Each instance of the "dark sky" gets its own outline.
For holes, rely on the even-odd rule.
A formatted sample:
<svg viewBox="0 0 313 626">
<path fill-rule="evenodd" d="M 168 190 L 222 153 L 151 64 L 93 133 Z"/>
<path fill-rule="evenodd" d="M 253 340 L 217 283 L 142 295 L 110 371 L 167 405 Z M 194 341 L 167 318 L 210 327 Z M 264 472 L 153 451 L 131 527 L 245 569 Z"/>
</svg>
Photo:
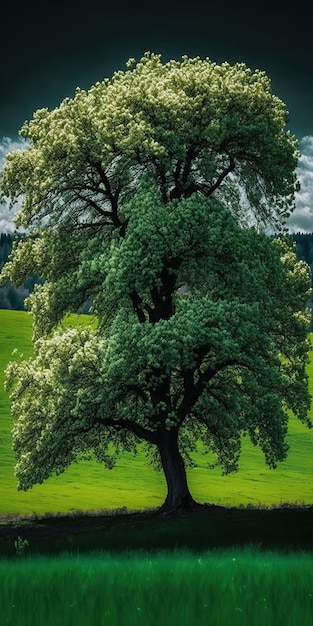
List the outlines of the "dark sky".
<svg viewBox="0 0 313 626">
<path fill-rule="evenodd" d="M 179 59 L 183 55 L 208 57 L 217 62 L 231 62 L 242 61 L 252 68 L 264 69 L 272 80 L 273 92 L 286 102 L 290 115 L 289 128 L 300 138 L 305 135 L 313 135 L 313 36 L 313 4 L 305 0 L 294 2 L 278 0 L 259 2 L 241 2 L 217 1 L 213 4 L 208 0 L 190 0 L 188 4 L 160 0 L 122 3 L 117 0 L 110 3 L 91 0 L 84 3 L 60 2 L 31 3 L 7 0 L 6 5 L 1 11 L 1 38 L 2 44 L 1 67 L 0 122 L 0 141 L 3 136 L 15 138 L 25 119 L 29 119 L 37 108 L 58 106 L 62 99 L 73 95 L 76 85 L 86 89 L 95 82 L 111 75 L 116 69 L 124 69 L 128 57 L 140 58 L 147 49 L 162 54 L 164 61 L 173 58 Z"/>
</svg>

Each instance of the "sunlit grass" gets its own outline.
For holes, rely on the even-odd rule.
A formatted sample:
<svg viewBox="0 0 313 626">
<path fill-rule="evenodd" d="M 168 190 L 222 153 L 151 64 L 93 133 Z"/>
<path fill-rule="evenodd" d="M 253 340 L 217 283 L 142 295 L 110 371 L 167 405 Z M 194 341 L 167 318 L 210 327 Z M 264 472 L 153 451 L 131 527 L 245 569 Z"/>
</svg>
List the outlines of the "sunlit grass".
<svg viewBox="0 0 313 626">
<path fill-rule="evenodd" d="M 163 473 L 157 473 L 147 464 L 143 453 L 139 451 L 136 457 L 125 453 L 112 471 L 106 470 L 96 462 L 88 461 L 73 465 L 62 476 L 50 478 L 45 484 L 36 486 L 29 492 L 17 492 L 13 471 L 14 459 L 11 447 L 11 435 L 12 421 L 8 395 L 3 391 L 4 369 L 11 357 L 13 349 L 18 348 L 25 358 L 31 355 L 32 318 L 27 313 L 0 310 L 0 461 L 1 465 L 0 480 L 0 514 L 11 512 L 23 514 L 53 512 L 66 512 L 72 510 L 114 509 L 125 506 L 132 510 L 157 507 L 163 502 L 166 490 Z M 288 458 L 274 471 L 267 468 L 261 451 L 252 447 L 248 440 L 244 440 L 239 472 L 225 477 L 219 469 L 207 470 L 207 458 L 199 453 L 196 457 L 199 467 L 187 471 L 192 495 L 199 501 L 225 505 L 254 504 L 278 504 L 284 502 L 313 503 L 313 432 L 291 417 L 288 440 L 290 447 Z M 90 318 L 83 316 L 72 316 L 68 322 L 76 325 L 80 323 L 87 324 Z M 313 360 L 308 369 L 313 394 Z"/>
<path fill-rule="evenodd" d="M 56 558 L 31 558 L 17 557 L 12 561 L 0 560 L 0 624 L 7 626 L 78 626 L 152 626 L 156 625 L 171 626 L 178 624 L 182 626 L 230 626 L 311 626 L 313 613 L 313 556 L 305 553 L 293 553 L 282 555 L 272 552 L 259 552 L 255 549 L 218 551 L 195 554 L 184 551 L 158 553 L 138 552 L 116 556 L 106 553 L 75 557 L 63 556 Z"/>
</svg>

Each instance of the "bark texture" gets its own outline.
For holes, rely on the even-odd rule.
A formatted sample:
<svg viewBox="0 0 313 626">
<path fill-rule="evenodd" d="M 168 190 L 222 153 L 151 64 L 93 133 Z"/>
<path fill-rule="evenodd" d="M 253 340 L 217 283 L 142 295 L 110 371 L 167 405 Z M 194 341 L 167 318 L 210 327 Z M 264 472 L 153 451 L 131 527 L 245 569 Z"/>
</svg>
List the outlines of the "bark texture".
<svg viewBox="0 0 313 626">
<path fill-rule="evenodd" d="M 188 486 L 185 465 L 178 446 L 178 433 L 176 429 L 168 431 L 164 430 L 159 436 L 158 447 L 160 453 L 161 461 L 167 484 L 167 496 L 160 510 L 162 514 L 169 515 L 192 510 L 199 506 L 191 495 Z"/>
</svg>

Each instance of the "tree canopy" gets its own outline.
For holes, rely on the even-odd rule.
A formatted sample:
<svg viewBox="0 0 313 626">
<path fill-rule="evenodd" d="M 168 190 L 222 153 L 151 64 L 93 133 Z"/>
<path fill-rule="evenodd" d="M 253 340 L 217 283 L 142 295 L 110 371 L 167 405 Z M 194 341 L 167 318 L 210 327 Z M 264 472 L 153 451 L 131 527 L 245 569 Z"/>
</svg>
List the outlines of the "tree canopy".
<svg viewBox="0 0 313 626">
<path fill-rule="evenodd" d="M 293 207 L 296 182 L 297 141 L 286 129 L 287 107 L 272 94 L 270 82 L 264 72 L 250 70 L 243 64 L 216 64 L 208 60 L 184 58 L 163 64 L 159 55 L 147 53 L 137 63 L 131 59 L 126 70 L 62 102 L 56 110 L 38 110 L 20 132 L 30 146 L 7 155 L 1 182 L 2 193 L 14 201 L 22 194 L 22 207 L 16 218 L 17 225 L 27 229 L 28 237 L 19 243 L 1 275 L 19 285 L 31 272 L 45 280 L 26 301 L 34 317 L 34 359 L 10 363 L 7 373 L 7 387 L 11 392 L 13 415 L 17 418 L 13 430 L 13 446 L 17 457 L 16 472 L 21 490 L 43 481 L 53 472 L 59 473 L 84 454 L 92 454 L 110 468 L 121 450 L 133 450 L 143 440 L 148 454 L 163 467 L 168 487 L 165 511 L 195 505 L 187 485 L 185 465 L 200 440 L 226 473 L 237 469 L 243 433 L 264 451 L 265 460 L 272 468 L 287 455 L 286 436 L 289 409 L 310 426 L 307 415 L 310 404 L 305 368 L 308 356 L 308 299 L 310 279 L 306 263 L 296 261 L 294 250 L 283 238 L 274 241 L 261 231 L 270 226 L 280 229 Z M 66 329 L 59 325 L 67 312 L 76 310 L 90 296 L 97 324 L 84 330 Z"/>
</svg>

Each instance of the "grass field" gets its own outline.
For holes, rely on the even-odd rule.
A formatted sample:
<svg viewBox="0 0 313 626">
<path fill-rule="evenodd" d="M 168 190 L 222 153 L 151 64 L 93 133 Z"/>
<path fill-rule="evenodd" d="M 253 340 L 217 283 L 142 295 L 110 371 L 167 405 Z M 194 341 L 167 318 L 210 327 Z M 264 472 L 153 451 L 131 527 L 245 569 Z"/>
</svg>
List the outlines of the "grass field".
<svg viewBox="0 0 313 626">
<path fill-rule="evenodd" d="M 139 452 L 136 458 L 126 453 L 111 472 L 94 462 L 83 462 L 70 467 L 62 476 L 50 478 L 44 485 L 35 486 L 31 491 L 25 493 L 16 491 L 16 481 L 13 474 L 14 459 L 11 449 L 11 432 L 12 423 L 8 396 L 3 390 L 3 371 L 12 354 L 13 349 L 17 348 L 26 357 L 31 355 L 32 319 L 27 313 L 0 310 L 0 469 L 0 514 L 15 513 L 23 514 L 53 512 L 67 512 L 73 510 L 113 509 L 125 506 L 132 510 L 157 507 L 162 503 L 165 495 L 165 483 L 162 473 L 157 473 L 145 463 L 144 455 Z M 218 469 L 210 470 L 206 469 L 206 458 L 199 453 L 197 457 L 198 467 L 188 471 L 189 484 L 193 495 L 198 501 L 233 506 L 241 504 L 266 505 L 288 502 L 313 503 L 313 430 L 309 430 L 291 417 L 288 441 L 290 446 L 288 459 L 275 470 L 269 470 L 265 465 L 262 453 L 244 440 L 239 473 L 224 477 Z M 88 322 L 88 318 L 73 316 L 69 323 L 75 324 Z M 310 378 L 313 392 L 313 359 L 309 367 Z"/>
<path fill-rule="evenodd" d="M 149 513 L 50 517 L 16 520 L 7 513 L 42 513 L 127 507 L 134 510 L 159 506 L 165 495 L 164 478 L 145 464 L 143 455 L 125 455 L 111 473 L 92 461 L 70 467 L 61 477 L 51 479 L 27 493 L 17 492 L 13 471 L 10 430 L 12 426 L 8 396 L 0 390 L 0 494 L 0 586 L 0 626 L 77 626 L 157 626 L 190 625 L 205 626 L 278 626 L 311 626 L 313 617 L 313 548 L 312 533 L 313 507 L 293 508 L 206 508 L 193 515 L 176 519 L 164 519 Z M 313 466 L 313 433 L 291 418 L 289 435 L 290 453 L 288 459 L 275 471 L 267 470 L 261 453 L 244 441 L 240 472 L 223 478 L 218 470 L 206 470 L 204 457 L 198 454 L 199 467 L 188 472 L 192 493 L 199 501 L 234 506 L 241 504 L 266 505 L 284 502 L 313 502 L 312 478 Z M 0 311 L 0 384 L 2 389 L 4 368 L 16 346 L 26 357 L 31 355 L 31 318 L 24 313 Z M 87 323 L 87 318 L 71 318 L 70 323 Z M 313 385 L 313 363 L 309 368 Z"/>
<path fill-rule="evenodd" d="M 313 555 L 302 553 L 279 554 L 274 552 L 263 552 L 250 548 L 242 551 L 234 550 L 214 551 L 198 554 L 181 551 L 150 553 L 132 553 L 116 556 L 106 553 L 75 557 L 69 557 L 5 560 L 0 561 L 0 622 L 2 626 L 57 626 L 61 625 L 72 626 L 153 626 L 159 624 L 163 626 L 190 626 L 194 624 L 198 626 L 274 626 L 311 626 L 313 611 Z"/>
</svg>

